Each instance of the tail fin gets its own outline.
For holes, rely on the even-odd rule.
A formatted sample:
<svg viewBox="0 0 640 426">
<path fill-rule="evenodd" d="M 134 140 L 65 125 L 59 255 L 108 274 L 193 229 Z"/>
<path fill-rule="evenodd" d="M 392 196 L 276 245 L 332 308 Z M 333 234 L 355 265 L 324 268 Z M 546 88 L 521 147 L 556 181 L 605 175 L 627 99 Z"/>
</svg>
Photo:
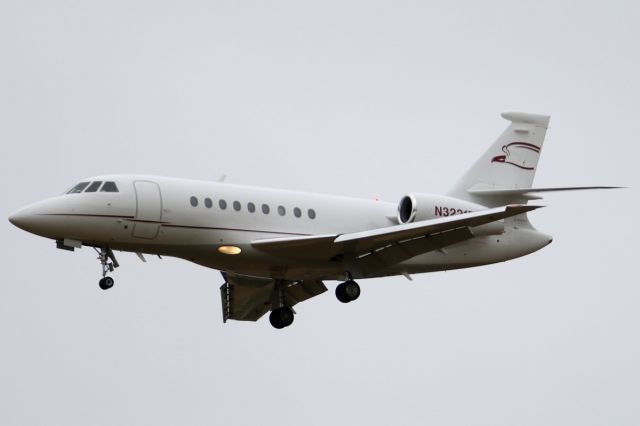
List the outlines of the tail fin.
<svg viewBox="0 0 640 426">
<path fill-rule="evenodd" d="M 506 190 L 531 188 L 549 121 L 549 116 L 516 112 L 502 113 L 503 118 L 512 121 L 510 125 L 494 143 L 480 158 L 464 176 L 459 180 L 449 192 L 450 196 L 475 202 L 486 205 L 489 200 L 479 195 L 478 191 L 494 189 L 499 190 Z M 503 202 L 506 200 L 495 200 L 495 202 Z"/>
</svg>

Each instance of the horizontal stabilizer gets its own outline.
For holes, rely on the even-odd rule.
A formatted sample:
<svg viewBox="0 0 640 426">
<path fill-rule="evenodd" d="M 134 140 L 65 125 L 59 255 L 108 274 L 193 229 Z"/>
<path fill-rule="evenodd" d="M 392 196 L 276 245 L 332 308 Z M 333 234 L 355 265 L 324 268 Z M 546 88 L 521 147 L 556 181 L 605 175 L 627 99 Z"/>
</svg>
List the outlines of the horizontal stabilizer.
<svg viewBox="0 0 640 426">
<path fill-rule="evenodd" d="M 611 189 L 618 189 L 624 187 L 610 186 L 585 186 L 583 187 L 561 187 L 539 188 L 526 188 L 510 189 L 488 188 L 470 188 L 467 192 L 473 195 L 479 196 L 498 197 L 508 197 L 506 198 L 521 197 L 527 199 L 540 199 L 540 197 L 535 194 L 549 192 L 575 191 L 580 190 Z"/>
</svg>

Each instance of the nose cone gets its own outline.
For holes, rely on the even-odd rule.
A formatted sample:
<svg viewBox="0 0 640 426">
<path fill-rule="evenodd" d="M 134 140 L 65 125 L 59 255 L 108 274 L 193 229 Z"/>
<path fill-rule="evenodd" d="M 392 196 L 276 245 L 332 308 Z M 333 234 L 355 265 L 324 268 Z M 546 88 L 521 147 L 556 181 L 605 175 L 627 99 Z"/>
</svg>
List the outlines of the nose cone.
<svg viewBox="0 0 640 426">
<path fill-rule="evenodd" d="M 48 214 L 51 213 L 50 201 L 44 200 L 27 206 L 11 214 L 8 219 L 15 226 L 26 231 L 37 235 L 46 236 L 50 234 L 53 217 Z"/>
<path fill-rule="evenodd" d="M 9 221 L 15 226 L 24 230 L 29 231 L 30 224 L 33 225 L 33 214 L 30 214 L 23 209 L 20 209 L 9 216 Z"/>
</svg>

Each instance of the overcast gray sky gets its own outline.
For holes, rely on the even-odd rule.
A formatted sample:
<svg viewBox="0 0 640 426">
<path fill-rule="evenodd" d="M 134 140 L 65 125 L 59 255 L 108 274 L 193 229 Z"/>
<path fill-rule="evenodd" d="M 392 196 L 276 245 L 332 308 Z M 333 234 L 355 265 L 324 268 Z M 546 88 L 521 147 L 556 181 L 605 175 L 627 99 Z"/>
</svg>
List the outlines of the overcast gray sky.
<svg viewBox="0 0 640 426">
<path fill-rule="evenodd" d="M 640 421 L 640 344 L 637 273 L 638 151 L 640 9 L 637 2 L 508 1 L 394 2 L 359 1 L 287 2 L 237 1 L 0 1 L 0 117 L 1 169 L 0 412 L 1 425 L 397 424 L 402 425 L 637 425 Z M 498 114 L 511 109 L 553 116 L 535 182 L 538 186 L 610 184 L 632 186 L 627 190 L 549 195 L 531 218 L 537 228 L 554 236 L 554 244 L 528 257 L 488 267 L 415 276 L 361 281 L 363 296 L 355 303 L 341 305 L 330 292 L 298 306 L 295 325 L 277 332 L 264 319 L 257 323 L 221 322 L 218 272 L 175 259 L 140 261 L 132 254 L 120 254 L 115 287 L 106 293 L 97 288 L 100 268 L 89 248 L 72 253 L 54 249 L 54 243 L 14 228 L 5 217 L 23 205 L 59 193 L 83 177 L 105 173 L 146 173 L 202 179 L 228 174 L 231 182 L 397 200 L 407 192 L 445 192 L 508 124 Z"/>
</svg>

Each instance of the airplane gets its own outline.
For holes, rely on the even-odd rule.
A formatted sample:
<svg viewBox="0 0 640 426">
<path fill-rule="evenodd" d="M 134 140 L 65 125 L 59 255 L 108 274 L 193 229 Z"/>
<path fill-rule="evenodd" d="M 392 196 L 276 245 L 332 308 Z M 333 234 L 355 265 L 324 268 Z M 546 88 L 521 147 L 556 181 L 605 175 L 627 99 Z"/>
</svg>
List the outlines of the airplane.
<svg viewBox="0 0 640 426">
<path fill-rule="evenodd" d="M 341 303 L 357 300 L 362 290 L 356 280 L 378 277 L 401 275 L 411 279 L 413 274 L 473 267 L 506 261 L 532 253 L 550 244 L 552 237 L 535 229 L 526 214 L 542 206 L 527 204 L 545 192 L 613 188 L 604 186 L 533 188 L 532 184 L 550 118 L 545 115 L 515 112 L 501 114 L 510 123 L 501 135 L 445 195 L 410 193 L 401 198 L 399 203 L 213 182 L 144 175 L 105 175 L 84 179 L 60 195 L 27 206 L 10 215 L 9 221 L 23 230 L 55 241 L 57 248 L 71 251 L 86 245 L 96 250 L 102 268 L 101 289 L 110 289 L 115 281 L 108 274 L 119 266 L 113 251 L 134 252 L 145 262 L 144 254 L 175 257 L 221 271 L 224 282 L 220 288 L 223 320 L 257 321 L 268 312 L 271 325 L 279 330 L 294 323 L 294 305 L 328 291 L 323 281 L 338 280 L 334 293 Z"/>
</svg>

